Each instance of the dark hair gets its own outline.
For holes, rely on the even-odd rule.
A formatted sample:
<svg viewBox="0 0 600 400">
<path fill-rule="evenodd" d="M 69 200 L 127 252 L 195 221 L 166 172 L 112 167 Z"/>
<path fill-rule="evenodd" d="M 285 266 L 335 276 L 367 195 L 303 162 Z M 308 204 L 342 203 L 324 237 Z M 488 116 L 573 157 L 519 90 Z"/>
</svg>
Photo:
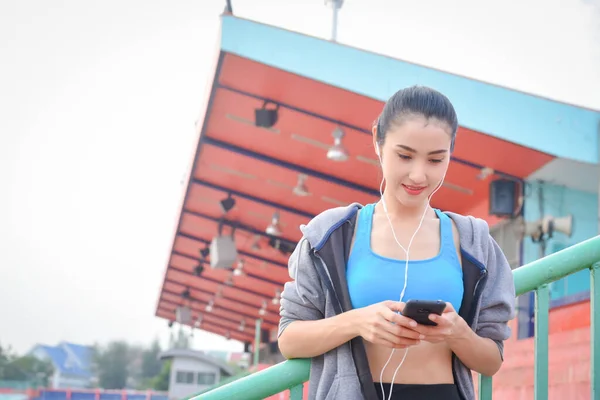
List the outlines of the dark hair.
<svg viewBox="0 0 600 400">
<path fill-rule="evenodd" d="M 400 124 L 404 118 L 412 116 L 422 116 L 428 119 L 432 118 L 447 123 L 451 130 L 451 146 L 450 150 L 453 151 L 455 139 L 458 127 L 458 122 L 456 113 L 453 106 L 447 97 L 435 90 L 424 86 L 412 86 L 398 91 L 388 100 L 384 107 L 382 112 L 377 121 L 377 143 L 381 146 L 384 144 L 386 135 L 391 126 Z"/>
</svg>

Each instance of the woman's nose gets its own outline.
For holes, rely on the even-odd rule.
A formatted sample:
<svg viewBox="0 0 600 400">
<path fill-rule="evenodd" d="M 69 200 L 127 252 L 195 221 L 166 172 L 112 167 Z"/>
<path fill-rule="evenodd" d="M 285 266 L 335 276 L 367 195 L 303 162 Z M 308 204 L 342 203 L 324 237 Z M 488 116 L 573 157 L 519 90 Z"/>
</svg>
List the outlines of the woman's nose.
<svg viewBox="0 0 600 400">
<path fill-rule="evenodd" d="M 415 165 L 411 170 L 409 174 L 409 178 L 413 184 L 417 185 L 421 185 L 425 183 L 426 181 L 426 176 L 424 168 L 420 166 Z"/>
</svg>

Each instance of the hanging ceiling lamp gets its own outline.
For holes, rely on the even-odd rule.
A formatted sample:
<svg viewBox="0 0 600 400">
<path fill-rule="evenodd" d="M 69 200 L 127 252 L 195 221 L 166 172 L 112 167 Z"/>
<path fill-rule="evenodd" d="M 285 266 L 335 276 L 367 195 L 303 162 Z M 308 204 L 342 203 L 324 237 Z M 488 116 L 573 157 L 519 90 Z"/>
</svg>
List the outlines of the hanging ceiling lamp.
<svg viewBox="0 0 600 400">
<path fill-rule="evenodd" d="M 327 158 L 333 161 L 337 161 L 342 162 L 348 160 L 348 153 L 342 143 L 342 139 L 344 136 L 344 132 L 338 127 L 331 133 L 334 138 L 334 146 L 330 147 L 327 153 Z"/>
<path fill-rule="evenodd" d="M 239 259 L 236 268 L 234 269 L 233 274 L 235 276 L 241 276 L 243 275 L 244 261 L 243 259 Z"/>
<path fill-rule="evenodd" d="M 275 236 L 280 236 L 281 232 L 279 228 L 279 212 L 275 211 L 272 218 L 271 224 L 266 228 L 266 232 L 268 235 Z"/>
<path fill-rule="evenodd" d="M 227 197 L 220 201 L 220 205 L 221 211 L 225 214 L 231 210 L 235 205 L 235 200 L 229 192 L 227 196 Z"/>
<path fill-rule="evenodd" d="M 305 184 L 305 182 L 308 176 L 304 174 L 299 174 L 298 177 L 298 181 L 296 186 L 294 187 L 293 192 L 296 195 L 300 197 L 305 197 L 310 195 L 311 194 Z"/>
</svg>

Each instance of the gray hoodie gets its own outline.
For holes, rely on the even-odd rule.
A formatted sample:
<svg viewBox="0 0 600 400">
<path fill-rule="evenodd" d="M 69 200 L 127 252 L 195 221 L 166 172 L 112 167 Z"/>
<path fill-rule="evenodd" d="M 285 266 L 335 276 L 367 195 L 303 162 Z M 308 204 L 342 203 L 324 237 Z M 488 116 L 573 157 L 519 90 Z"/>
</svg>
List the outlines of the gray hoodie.
<svg viewBox="0 0 600 400">
<path fill-rule="evenodd" d="M 311 220 L 307 226 L 300 226 L 303 236 L 289 259 L 289 271 L 292 281 L 286 283 L 281 298 L 279 336 L 291 322 L 299 320 L 316 320 L 331 317 L 352 309 L 345 273 L 358 210 L 363 206 L 355 203 L 345 207 L 339 207 L 325 211 Z M 499 247 L 490 235 L 487 223 L 481 219 L 445 212 L 454 222 L 459 232 L 463 272 L 464 296 L 459 313 L 479 336 L 493 339 L 503 356 L 503 341 L 510 337 L 510 329 L 507 324 L 515 315 L 515 291 L 512 273 L 509 264 Z M 377 399 L 362 337 L 357 337 L 322 355 L 312 358 L 309 385 L 309 400 L 321 400 L 339 399 L 348 400 Z M 462 399 L 470 400 L 475 398 L 471 371 L 453 354 L 453 373 Z"/>
</svg>

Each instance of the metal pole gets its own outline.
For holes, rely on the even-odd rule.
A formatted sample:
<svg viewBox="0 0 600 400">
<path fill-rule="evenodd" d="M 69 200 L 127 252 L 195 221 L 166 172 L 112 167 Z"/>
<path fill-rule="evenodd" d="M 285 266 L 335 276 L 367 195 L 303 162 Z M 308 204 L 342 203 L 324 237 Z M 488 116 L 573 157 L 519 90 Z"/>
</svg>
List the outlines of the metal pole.
<svg viewBox="0 0 600 400">
<path fill-rule="evenodd" d="M 343 0 L 325 0 L 325 3 L 331 6 L 332 8 L 332 29 L 331 40 L 335 42 L 337 38 L 338 13 L 343 4 Z"/>
<path fill-rule="evenodd" d="M 337 1 L 334 1 L 332 5 L 332 29 L 331 40 L 336 42 L 337 38 L 337 28 L 338 10 Z"/>
<path fill-rule="evenodd" d="M 254 357 L 253 364 L 254 366 L 258 365 L 259 361 L 259 354 L 261 338 L 261 328 L 262 318 L 261 320 L 260 318 L 256 320 L 255 329 L 255 337 L 253 359 Z"/>
</svg>

